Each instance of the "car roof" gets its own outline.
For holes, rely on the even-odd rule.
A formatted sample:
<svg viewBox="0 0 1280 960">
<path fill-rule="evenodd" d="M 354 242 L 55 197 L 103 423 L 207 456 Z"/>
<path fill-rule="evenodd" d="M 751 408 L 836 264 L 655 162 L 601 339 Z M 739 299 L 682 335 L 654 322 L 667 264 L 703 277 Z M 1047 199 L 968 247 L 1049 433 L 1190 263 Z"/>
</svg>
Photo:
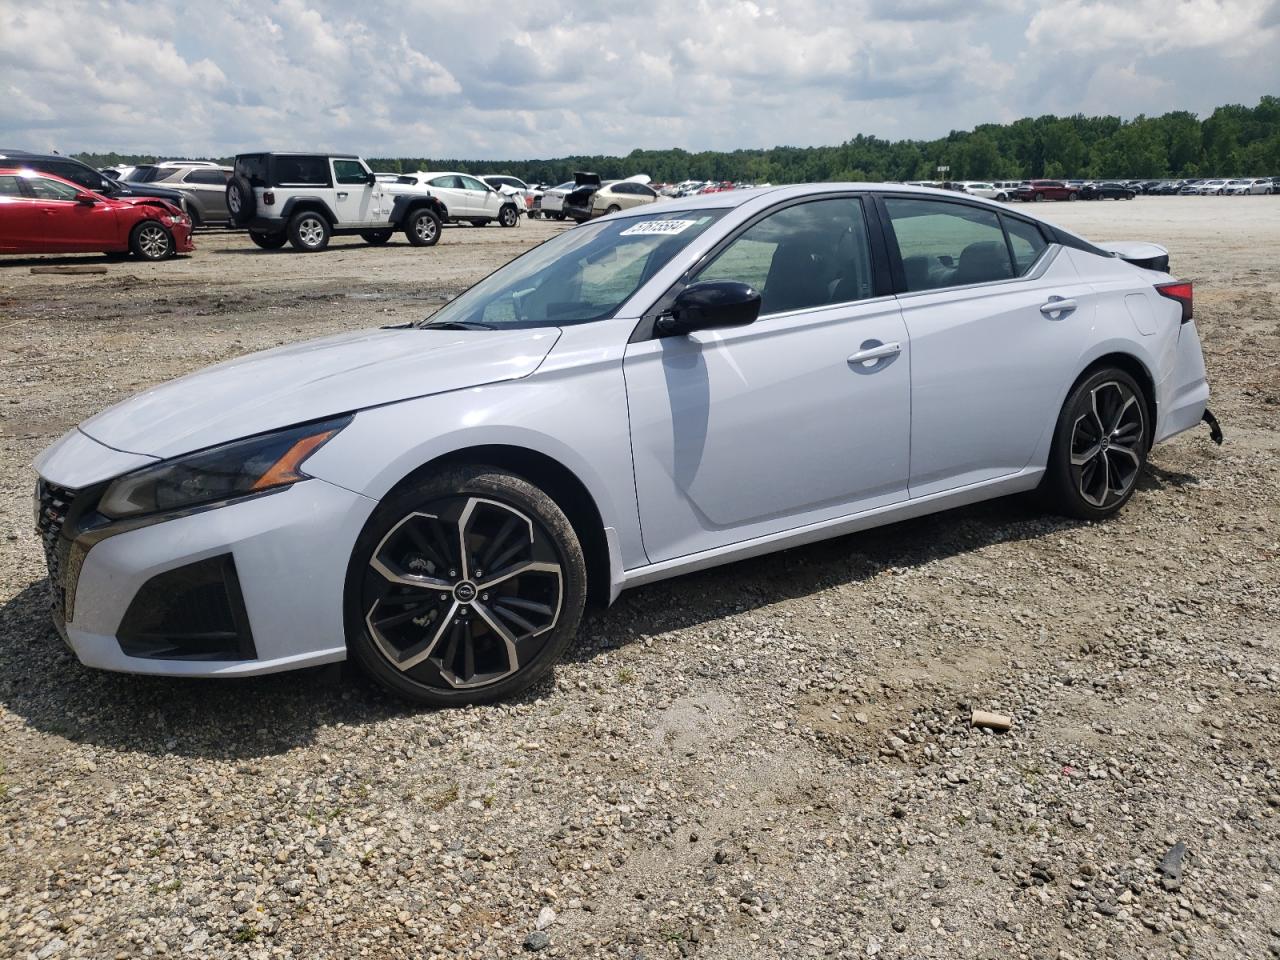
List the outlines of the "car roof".
<svg viewBox="0 0 1280 960">
<path fill-rule="evenodd" d="M 420 171 L 412 175 L 427 177 L 450 176 L 467 176 L 476 179 L 483 179 L 477 175 L 465 173 L 458 171 Z"/>
</svg>

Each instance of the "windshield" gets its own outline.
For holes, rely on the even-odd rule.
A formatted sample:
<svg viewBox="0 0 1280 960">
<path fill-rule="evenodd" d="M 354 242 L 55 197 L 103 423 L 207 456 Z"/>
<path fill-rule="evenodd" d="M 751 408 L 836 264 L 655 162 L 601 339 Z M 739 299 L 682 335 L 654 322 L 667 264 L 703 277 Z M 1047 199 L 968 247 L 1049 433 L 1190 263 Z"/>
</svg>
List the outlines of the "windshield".
<svg viewBox="0 0 1280 960">
<path fill-rule="evenodd" d="M 605 217 L 562 233 L 499 269 L 418 326 L 454 326 L 503 329 L 581 324 L 609 318 L 645 282 L 726 212 L 719 209 L 689 211 L 665 210 L 638 217 Z"/>
</svg>

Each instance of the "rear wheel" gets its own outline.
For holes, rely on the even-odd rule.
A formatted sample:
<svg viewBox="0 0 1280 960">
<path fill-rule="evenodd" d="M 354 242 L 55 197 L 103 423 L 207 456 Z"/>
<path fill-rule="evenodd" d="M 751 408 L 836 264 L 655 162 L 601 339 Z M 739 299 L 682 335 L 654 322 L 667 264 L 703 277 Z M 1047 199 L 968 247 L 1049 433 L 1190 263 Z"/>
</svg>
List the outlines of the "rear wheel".
<svg viewBox="0 0 1280 960">
<path fill-rule="evenodd" d="M 174 255 L 175 249 L 173 235 L 165 226 L 154 220 L 145 220 L 134 227 L 130 235 L 130 251 L 140 259 L 154 261 L 164 260 Z"/>
<path fill-rule="evenodd" d="M 372 231 L 364 232 L 360 235 L 365 242 L 372 245 L 382 245 L 387 243 L 392 237 L 392 230 L 381 230 L 379 231 Z"/>
<path fill-rule="evenodd" d="M 1101 520 L 1117 512 L 1132 495 L 1145 462 L 1150 440 L 1146 399 L 1142 388 L 1128 373 L 1117 368 L 1103 368 L 1081 381 L 1068 397 L 1058 420 L 1043 487 L 1056 511 L 1086 520 Z"/>
<path fill-rule="evenodd" d="M 441 222 L 434 212 L 427 208 L 423 207 L 411 213 L 405 222 L 405 230 L 406 236 L 410 243 L 416 246 L 433 246 L 440 240 Z"/>
<path fill-rule="evenodd" d="M 354 548 L 348 572 L 345 602 L 348 645 L 355 661 L 386 687 L 417 702 L 437 706 L 475 704 L 507 697 L 530 686 L 547 673 L 573 640 L 585 603 L 586 568 L 579 540 L 565 515 L 547 494 L 522 478 L 497 468 L 470 466 L 439 472 L 387 498 L 373 514 Z"/>
<path fill-rule="evenodd" d="M 553 217 L 558 221 L 563 221 L 567 218 L 563 212 L 556 212 Z"/>
<path fill-rule="evenodd" d="M 1078 199 L 1078 194 L 1074 191 L 1070 191 L 1067 197 L 1068 201 L 1074 201 Z"/>
<path fill-rule="evenodd" d="M 620 212 L 620 206 L 616 205 L 610 205 L 606 211 L 606 215 L 614 214 Z"/>
<path fill-rule="evenodd" d="M 319 252 L 327 247 L 331 232 L 327 220 L 319 213 L 312 211 L 302 211 L 291 219 L 288 229 L 288 238 L 294 249 L 303 252 Z"/>
<path fill-rule="evenodd" d="M 274 250 L 282 248 L 288 241 L 288 237 L 286 233 L 266 233 L 250 232 L 249 236 L 253 243 L 263 249 Z"/>
</svg>

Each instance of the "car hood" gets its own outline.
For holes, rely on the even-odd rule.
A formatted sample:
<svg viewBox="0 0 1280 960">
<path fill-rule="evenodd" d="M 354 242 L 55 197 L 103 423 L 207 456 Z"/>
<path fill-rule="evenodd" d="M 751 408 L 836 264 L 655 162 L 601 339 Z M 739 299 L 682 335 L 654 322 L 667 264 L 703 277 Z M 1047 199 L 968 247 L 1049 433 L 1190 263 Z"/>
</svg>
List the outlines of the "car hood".
<svg viewBox="0 0 1280 960">
<path fill-rule="evenodd" d="M 557 327 L 503 331 L 449 331 L 399 327 L 348 333 L 268 350 L 225 362 L 140 393 L 85 421 L 80 428 L 86 435 L 118 451 L 166 458 L 290 425 L 403 400 L 525 377 L 535 371 L 561 334 Z"/>
</svg>

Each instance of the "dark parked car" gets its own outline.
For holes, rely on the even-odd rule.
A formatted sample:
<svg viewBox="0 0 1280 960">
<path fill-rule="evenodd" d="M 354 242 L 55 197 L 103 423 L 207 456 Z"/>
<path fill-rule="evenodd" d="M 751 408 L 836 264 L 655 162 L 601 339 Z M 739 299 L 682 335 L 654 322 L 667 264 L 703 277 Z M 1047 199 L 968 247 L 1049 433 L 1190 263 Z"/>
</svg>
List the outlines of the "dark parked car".
<svg viewBox="0 0 1280 960">
<path fill-rule="evenodd" d="M 1135 195 L 1135 190 L 1127 185 L 1115 182 L 1104 182 L 1084 186 L 1080 192 L 1080 198 L 1088 200 L 1116 199 L 1131 200 Z"/>
<path fill-rule="evenodd" d="M 71 157 L 54 154 L 40 154 L 27 151 L 0 148 L 0 164 L 11 167 L 29 169 L 61 177 L 78 185 L 89 191 L 99 193 L 111 199 L 156 198 L 165 200 L 179 207 L 185 213 L 187 209 L 185 198 L 179 191 L 150 184 L 131 183 L 113 179 L 99 171 Z"/>
<path fill-rule="evenodd" d="M 1075 201 L 1078 197 L 1080 188 L 1059 180 L 1040 179 L 1029 181 L 1017 191 L 1016 198 L 1025 201 L 1061 200 Z"/>
</svg>

